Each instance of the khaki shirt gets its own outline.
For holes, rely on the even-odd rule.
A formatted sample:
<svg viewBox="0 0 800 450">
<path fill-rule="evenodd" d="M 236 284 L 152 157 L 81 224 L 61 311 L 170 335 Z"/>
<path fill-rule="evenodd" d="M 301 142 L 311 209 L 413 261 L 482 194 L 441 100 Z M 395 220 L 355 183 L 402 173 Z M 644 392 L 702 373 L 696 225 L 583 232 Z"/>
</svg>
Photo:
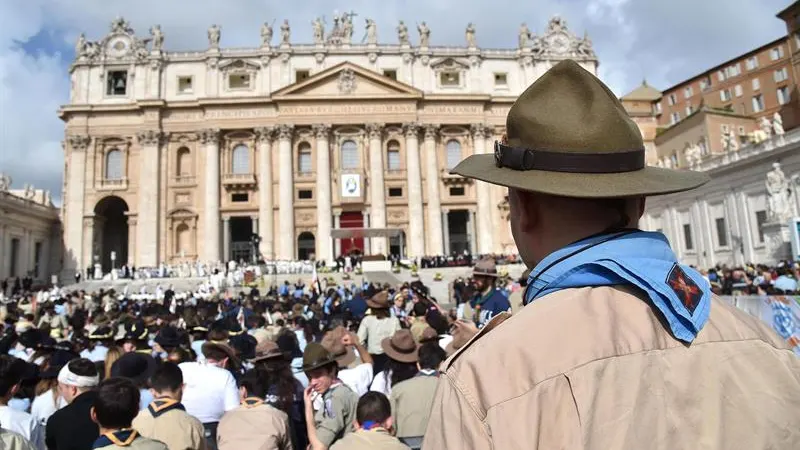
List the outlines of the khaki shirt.
<svg viewBox="0 0 800 450">
<path fill-rule="evenodd" d="M 315 412 L 314 418 L 317 437 L 321 442 L 327 446 L 331 446 L 331 444 L 353 430 L 353 423 L 356 417 L 356 410 L 359 396 L 343 383 L 328 390 L 323 396 L 323 406 Z"/>
<path fill-rule="evenodd" d="M 142 409 L 132 423 L 132 427 L 144 437 L 164 442 L 170 450 L 183 450 L 190 449 L 205 450 L 207 446 L 203 426 L 200 421 L 183 410 L 173 406 L 177 403 L 169 399 L 166 403 L 161 399 L 156 399 L 148 408 Z"/>
<path fill-rule="evenodd" d="M 97 450 L 168 450 L 168 447 L 164 443 L 154 440 L 146 438 L 138 435 L 130 444 L 126 445 L 111 444 L 104 446 L 94 448 Z"/>
<path fill-rule="evenodd" d="M 7 450 L 35 450 L 28 440 L 18 433 L 5 429 L 0 429 L 0 449 Z"/>
<path fill-rule="evenodd" d="M 384 352 L 381 346 L 381 341 L 385 338 L 391 338 L 396 331 L 402 329 L 398 319 L 394 317 L 390 317 L 379 319 L 371 315 L 367 315 L 361 322 L 357 333 L 360 343 L 367 348 L 368 353 L 373 354 L 383 354 Z"/>
<path fill-rule="evenodd" d="M 444 364 L 423 447 L 437 450 L 456 449 L 733 449 L 800 448 L 800 360 L 764 322 L 713 297 L 709 320 L 690 346 L 675 339 L 661 323 L 653 308 L 634 291 L 617 287 L 563 289 L 536 300 L 513 316 L 503 314 L 494 319 Z"/>
<path fill-rule="evenodd" d="M 396 438 L 382 428 L 379 428 L 367 431 L 361 429 L 349 434 L 332 445 L 331 450 L 407 450 L 410 448 L 403 444 Z"/>
<path fill-rule="evenodd" d="M 247 449 L 260 450 L 293 450 L 288 414 L 262 402 L 254 406 L 245 405 L 225 413 L 219 423 L 217 431 L 217 442 L 219 450 L 243 450 Z"/>
<path fill-rule="evenodd" d="M 434 372 L 433 376 L 421 374 L 393 386 L 390 398 L 396 436 L 401 437 L 419 437 L 424 436 L 432 407 L 438 380 Z"/>
</svg>

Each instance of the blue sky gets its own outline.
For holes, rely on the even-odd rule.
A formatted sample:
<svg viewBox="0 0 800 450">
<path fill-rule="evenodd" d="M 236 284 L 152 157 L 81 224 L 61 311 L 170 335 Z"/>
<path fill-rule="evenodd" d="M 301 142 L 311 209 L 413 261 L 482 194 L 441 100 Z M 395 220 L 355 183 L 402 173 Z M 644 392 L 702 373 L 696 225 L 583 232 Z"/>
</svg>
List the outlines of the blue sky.
<svg viewBox="0 0 800 450">
<path fill-rule="evenodd" d="M 600 59 L 599 75 L 619 96 L 637 87 L 645 77 L 651 85 L 661 89 L 785 34 L 784 24 L 774 15 L 789 4 L 789 0 L 550 0 L 364 0 L 350 1 L 328 0 L 285 1 L 261 0 L 0 0 L 0 171 L 11 175 L 15 189 L 27 183 L 50 190 L 57 202 L 61 196 L 63 161 L 62 151 L 63 125 L 56 115 L 56 109 L 67 101 L 69 90 L 68 66 L 72 60 L 75 38 L 83 31 L 89 40 L 99 40 L 106 34 L 111 20 L 118 15 L 126 17 L 139 35 L 146 35 L 151 24 L 162 24 L 168 50 L 206 48 L 206 27 L 215 22 L 222 27 L 222 46 L 257 46 L 260 23 L 288 18 L 292 26 L 293 41 L 311 41 L 311 19 L 322 14 L 330 18 L 334 10 L 358 12 L 356 38 L 361 39 L 363 17 L 376 19 L 380 41 L 394 41 L 396 21 L 403 18 L 411 29 L 416 22 L 425 20 L 432 30 L 431 42 L 435 45 L 462 45 L 465 24 L 475 22 L 479 46 L 492 48 L 515 47 L 520 22 L 541 33 L 552 15 L 559 13 L 578 36 L 588 32 Z"/>
</svg>

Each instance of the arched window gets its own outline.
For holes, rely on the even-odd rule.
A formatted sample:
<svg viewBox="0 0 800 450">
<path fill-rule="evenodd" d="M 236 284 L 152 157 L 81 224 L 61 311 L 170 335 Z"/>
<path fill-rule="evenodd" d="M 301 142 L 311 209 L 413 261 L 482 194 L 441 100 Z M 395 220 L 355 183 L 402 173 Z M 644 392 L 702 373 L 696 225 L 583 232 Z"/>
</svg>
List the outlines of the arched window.
<svg viewBox="0 0 800 450">
<path fill-rule="evenodd" d="M 192 254 L 191 241 L 191 235 L 190 230 L 188 224 L 182 223 L 176 227 L 176 237 L 175 241 L 176 243 L 175 254 L 179 256 Z"/>
<path fill-rule="evenodd" d="M 250 173 L 250 155 L 248 147 L 244 143 L 236 146 L 233 150 L 232 155 L 232 174 L 245 174 Z"/>
<path fill-rule="evenodd" d="M 446 142 L 446 161 L 448 169 L 452 169 L 461 161 L 462 157 L 461 145 L 459 141 L 453 139 Z"/>
<path fill-rule="evenodd" d="M 109 151 L 106 156 L 105 178 L 108 180 L 121 180 L 123 177 L 123 155 L 121 151 L 115 148 Z"/>
<path fill-rule="evenodd" d="M 357 169 L 359 166 L 359 161 L 357 144 L 351 140 L 347 140 L 342 143 L 341 148 L 341 169 Z"/>
<path fill-rule="evenodd" d="M 299 144 L 298 151 L 298 160 L 297 165 L 299 173 L 307 174 L 312 172 L 313 165 L 312 162 L 312 156 L 311 147 L 308 142 L 303 142 Z"/>
<path fill-rule="evenodd" d="M 399 170 L 401 169 L 400 146 L 397 140 L 390 140 L 387 145 L 387 170 L 392 171 Z"/>
<path fill-rule="evenodd" d="M 177 157 L 176 176 L 187 176 L 192 174 L 191 159 L 191 153 L 189 149 L 185 147 L 181 147 L 177 153 Z"/>
</svg>

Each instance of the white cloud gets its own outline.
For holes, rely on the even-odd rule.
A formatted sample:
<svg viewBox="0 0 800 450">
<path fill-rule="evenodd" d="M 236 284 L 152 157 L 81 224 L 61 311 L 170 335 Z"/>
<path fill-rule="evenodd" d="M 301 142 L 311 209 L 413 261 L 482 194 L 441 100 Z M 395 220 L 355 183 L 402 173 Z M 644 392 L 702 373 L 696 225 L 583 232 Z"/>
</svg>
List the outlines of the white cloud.
<svg viewBox="0 0 800 450">
<path fill-rule="evenodd" d="M 214 22 L 222 26 L 222 43 L 224 47 L 257 46 L 261 22 L 289 18 L 294 43 L 311 41 L 311 19 L 325 13 L 329 23 L 334 10 L 357 12 L 355 39 L 363 35 L 363 18 L 376 19 L 381 42 L 396 42 L 395 26 L 401 18 L 414 30 L 416 22 L 425 20 L 432 30 L 433 45 L 463 45 L 465 24 L 475 22 L 479 46 L 493 48 L 516 46 L 518 26 L 522 21 L 541 34 L 550 16 L 560 14 L 577 35 L 588 29 L 600 59 L 600 75 L 618 95 L 638 86 L 644 76 L 654 86 L 663 88 L 785 33 L 782 22 L 773 16 L 787 4 L 787 0 L 601 0 L 577 1 L 541 0 L 534 3 L 511 0 L 434 0 L 411 2 L 398 0 L 366 1 L 315 0 L 289 3 L 272 0 L 131 0 L 9 0 L 0 2 L 0 171 L 12 174 L 15 186 L 31 182 L 60 196 L 63 164 L 60 142 L 63 138 L 63 125 L 56 115 L 57 108 L 67 100 L 69 85 L 67 69 L 53 49 L 38 53 L 25 53 L 17 43 L 25 43 L 42 31 L 53 33 L 65 54 L 71 52 L 77 33 L 84 32 L 91 41 L 105 36 L 111 19 L 122 14 L 142 36 L 152 24 L 161 23 L 169 50 L 206 48 L 206 28 Z"/>
</svg>

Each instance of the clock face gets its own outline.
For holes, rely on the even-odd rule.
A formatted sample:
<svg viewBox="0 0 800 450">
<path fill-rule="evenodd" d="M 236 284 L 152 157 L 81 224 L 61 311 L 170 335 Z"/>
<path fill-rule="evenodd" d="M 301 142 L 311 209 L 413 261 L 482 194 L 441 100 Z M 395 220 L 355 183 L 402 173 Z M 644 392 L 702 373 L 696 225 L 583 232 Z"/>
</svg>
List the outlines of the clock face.
<svg viewBox="0 0 800 450">
<path fill-rule="evenodd" d="M 558 53 L 563 53 L 567 51 L 569 47 L 569 39 L 565 34 L 560 33 L 552 36 L 549 43 L 551 48 Z"/>
<path fill-rule="evenodd" d="M 127 54 L 130 46 L 130 43 L 128 39 L 122 37 L 118 37 L 110 40 L 107 45 L 107 54 L 112 56 L 119 57 Z"/>
</svg>

